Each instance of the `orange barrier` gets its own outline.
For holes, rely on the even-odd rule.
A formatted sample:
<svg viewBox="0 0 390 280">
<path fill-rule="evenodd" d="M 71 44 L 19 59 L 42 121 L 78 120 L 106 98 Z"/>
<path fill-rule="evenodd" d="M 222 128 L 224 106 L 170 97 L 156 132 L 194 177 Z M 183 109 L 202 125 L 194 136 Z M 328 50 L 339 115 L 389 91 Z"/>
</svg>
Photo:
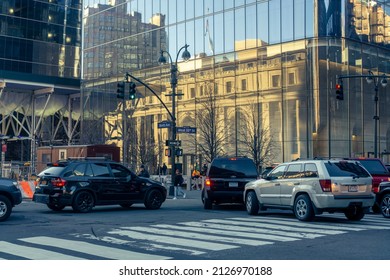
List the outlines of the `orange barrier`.
<svg viewBox="0 0 390 280">
<path fill-rule="evenodd" d="M 32 199 L 35 189 L 35 185 L 34 181 L 19 181 L 20 189 L 21 189 L 23 198 L 27 198 Z"/>
</svg>

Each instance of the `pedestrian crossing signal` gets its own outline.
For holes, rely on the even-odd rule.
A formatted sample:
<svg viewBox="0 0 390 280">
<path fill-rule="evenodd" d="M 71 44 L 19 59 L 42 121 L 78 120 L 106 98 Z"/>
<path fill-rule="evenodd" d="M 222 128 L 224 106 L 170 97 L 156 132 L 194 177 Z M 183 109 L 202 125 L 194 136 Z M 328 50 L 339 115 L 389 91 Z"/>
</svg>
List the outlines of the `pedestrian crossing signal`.
<svg viewBox="0 0 390 280">
<path fill-rule="evenodd" d="M 165 150 L 165 156 L 170 157 L 171 157 L 171 150 L 172 149 L 168 148 L 166 149 Z"/>
</svg>

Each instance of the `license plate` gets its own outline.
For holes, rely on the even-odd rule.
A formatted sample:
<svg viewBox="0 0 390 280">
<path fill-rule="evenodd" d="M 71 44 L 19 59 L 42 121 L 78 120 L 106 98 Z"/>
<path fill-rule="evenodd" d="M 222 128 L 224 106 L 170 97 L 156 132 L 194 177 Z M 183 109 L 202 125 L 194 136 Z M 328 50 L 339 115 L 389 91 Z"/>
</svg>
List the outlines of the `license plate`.
<svg viewBox="0 0 390 280">
<path fill-rule="evenodd" d="M 358 190 L 358 186 L 348 186 L 348 191 L 351 192 L 357 192 Z"/>
<path fill-rule="evenodd" d="M 40 181 L 40 184 L 43 185 L 47 185 L 47 180 L 44 180 Z"/>
<path fill-rule="evenodd" d="M 229 182 L 229 187 L 238 187 L 238 182 Z"/>
</svg>

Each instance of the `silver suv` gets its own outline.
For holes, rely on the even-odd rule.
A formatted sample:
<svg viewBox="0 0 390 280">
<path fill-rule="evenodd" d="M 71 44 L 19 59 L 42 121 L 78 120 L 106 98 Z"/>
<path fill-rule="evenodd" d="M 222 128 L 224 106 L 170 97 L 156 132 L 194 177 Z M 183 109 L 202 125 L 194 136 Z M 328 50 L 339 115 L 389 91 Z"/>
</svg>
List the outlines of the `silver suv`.
<svg viewBox="0 0 390 280">
<path fill-rule="evenodd" d="M 265 210 L 268 208 L 291 209 L 299 220 L 306 221 L 312 220 L 316 215 L 325 212 L 333 213 L 342 211 L 349 220 L 361 220 L 375 202 L 375 196 L 371 193 L 372 185 L 372 177 L 368 172 L 358 161 L 346 160 L 301 160 L 282 164 L 275 168 L 264 178 L 246 184 L 244 192 L 244 200 L 248 214 L 254 215 L 258 214 L 259 210 Z"/>
</svg>

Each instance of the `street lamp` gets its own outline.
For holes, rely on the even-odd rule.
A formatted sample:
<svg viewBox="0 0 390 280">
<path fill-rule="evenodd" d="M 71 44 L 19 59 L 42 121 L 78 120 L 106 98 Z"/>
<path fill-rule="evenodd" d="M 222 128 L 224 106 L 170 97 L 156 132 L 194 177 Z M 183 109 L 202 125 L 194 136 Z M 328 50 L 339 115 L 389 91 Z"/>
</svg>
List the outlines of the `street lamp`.
<svg viewBox="0 0 390 280">
<path fill-rule="evenodd" d="M 170 82 L 172 90 L 172 94 L 166 95 L 172 97 L 172 102 L 171 123 L 172 121 L 171 128 L 171 138 L 172 142 L 171 143 L 175 142 L 176 138 L 176 99 L 177 75 L 178 69 L 177 65 L 179 56 L 182 50 L 185 50 L 182 54 L 182 60 L 187 61 L 192 57 L 188 50 L 189 45 L 186 44 L 178 50 L 176 57 L 176 59 L 174 62 L 171 56 L 168 51 L 162 50 L 160 52 L 160 56 L 157 62 L 161 65 L 167 63 L 167 60 L 164 54 L 168 55 L 170 62 L 170 70 L 171 78 Z M 172 144 L 170 145 L 171 151 L 172 173 L 171 175 L 172 185 L 174 182 L 176 166 L 175 160 L 176 152 L 176 145 Z"/>
<path fill-rule="evenodd" d="M 373 118 L 374 120 L 374 157 L 377 158 L 378 156 L 378 123 L 379 119 L 378 112 L 378 89 L 379 81 L 381 85 L 384 89 L 387 85 L 387 79 L 386 75 L 380 76 L 375 76 L 372 71 L 368 70 L 368 75 L 366 78 L 367 83 L 370 84 L 374 81 L 375 89 L 375 95 L 374 99 L 375 105 L 375 114 Z"/>
</svg>

